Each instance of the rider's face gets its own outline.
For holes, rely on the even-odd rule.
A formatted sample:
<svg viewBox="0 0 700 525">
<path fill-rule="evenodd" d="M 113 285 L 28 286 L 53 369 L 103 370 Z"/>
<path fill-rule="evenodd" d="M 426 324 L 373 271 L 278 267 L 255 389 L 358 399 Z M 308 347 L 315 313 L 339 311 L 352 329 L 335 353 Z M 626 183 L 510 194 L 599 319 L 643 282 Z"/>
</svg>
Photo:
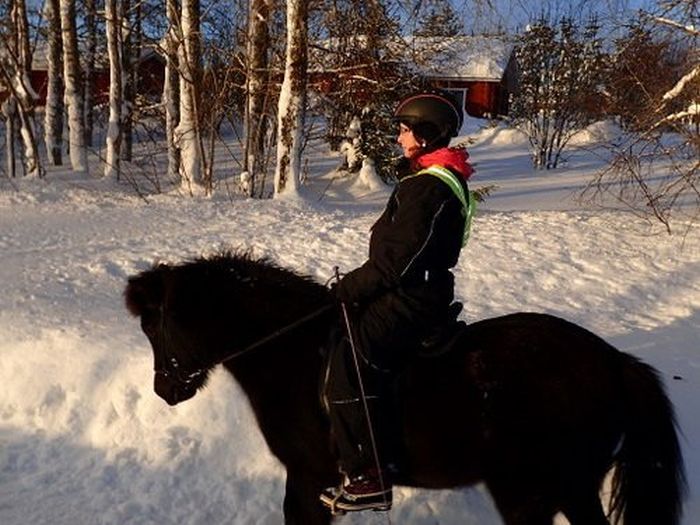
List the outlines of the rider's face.
<svg viewBox="0 0 700 525">
<path fill-rule="evenodd" d="M 402 147 L 404 156 L 408 158 L 413 158 L 422 149 L 421 145 L 414 135 L 412 130 L 404 124 L 400 124 L 399 128 L 399 132 L 397 140 Z"/>
</svg>

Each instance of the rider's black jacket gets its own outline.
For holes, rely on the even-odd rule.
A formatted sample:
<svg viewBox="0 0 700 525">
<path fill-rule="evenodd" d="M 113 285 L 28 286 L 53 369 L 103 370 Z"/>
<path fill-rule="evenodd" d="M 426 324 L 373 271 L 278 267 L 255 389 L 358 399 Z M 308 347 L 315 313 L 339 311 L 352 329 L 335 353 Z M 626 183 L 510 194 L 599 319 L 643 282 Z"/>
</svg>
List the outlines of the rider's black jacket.
<svg viewBox="0 0 700 525">
<path fill-rule="evenodd" d="M 347 304 L 371 302 L 380 295 L 394 292 L 431 304 L 450 303 L 453 295 L 453 277 L 449 269 L 456 265 L 461 247 L 465 222 L 462 203 L 446 183 L 434 175 L 424 173 L 402 177 L 394 190 L 383 213 L 372 227 L 369 248 L 369 258 L 363 265 L 345 275 L 338 285 L 337 296 Z M 460 174 L 456 174 L 464 189 L 467 194 L 467 183 Z"/>
</svg>

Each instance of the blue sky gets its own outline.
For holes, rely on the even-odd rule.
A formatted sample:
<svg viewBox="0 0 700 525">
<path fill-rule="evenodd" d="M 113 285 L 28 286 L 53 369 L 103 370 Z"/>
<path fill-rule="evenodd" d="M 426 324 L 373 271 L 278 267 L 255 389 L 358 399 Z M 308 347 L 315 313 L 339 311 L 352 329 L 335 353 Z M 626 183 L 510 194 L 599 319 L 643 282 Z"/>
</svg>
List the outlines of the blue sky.
<svg viewBox="0 0 700 525">
<path fill-rule="evenodd" d="M 461 14 L 468 32 L 472 30 L 478 32 L 490 29 L 498 25 L 511 30 L 524 27 L 531 20 L 537 18 L 543 13 L 555 19 L 561 16 L 587 17 L 593 14 L 597 15 L 601 20 L 616 22 L 627 19 L 641 8 L 650 8 L 656 3 L 652 0 L 480 0 L 449 0 Z"/>
</svg>

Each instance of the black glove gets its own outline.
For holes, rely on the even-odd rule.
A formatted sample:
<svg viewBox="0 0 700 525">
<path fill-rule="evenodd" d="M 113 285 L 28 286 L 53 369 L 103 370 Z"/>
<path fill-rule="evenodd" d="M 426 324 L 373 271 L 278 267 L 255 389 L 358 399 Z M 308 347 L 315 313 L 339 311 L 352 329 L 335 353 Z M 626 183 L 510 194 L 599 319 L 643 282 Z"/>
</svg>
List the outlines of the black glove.
<svg viewBox="0 0 700 525">
<path fill-rule="evenodd" d="M 336 302 L 339 301 L 337 294 L 338 281 L 334 281 L 327 285 L 328 291 L 332 299 L 336 301 Z"/>
<path fill-rule="evenodd" d="M 335 294 L 336 299 L 347 306 L 354 306 L 357 302 L 357 298 L 352 286 L 349 285 L 349 281 L 343 278 L 332 286 L 331 289 Z"/>
</svg>

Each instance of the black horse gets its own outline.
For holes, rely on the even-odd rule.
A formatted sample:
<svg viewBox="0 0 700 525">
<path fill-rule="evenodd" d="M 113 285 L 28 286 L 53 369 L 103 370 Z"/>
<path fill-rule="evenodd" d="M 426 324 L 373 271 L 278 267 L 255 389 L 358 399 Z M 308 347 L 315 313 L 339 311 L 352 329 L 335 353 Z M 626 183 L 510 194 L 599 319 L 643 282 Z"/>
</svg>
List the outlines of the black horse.
<svg viewBox="0 0 700 525">
<path fill-rule="evenodd" d="M 522 313 L 472 323 L 458 337 L 451 350 L 432 357 L 418 357 L 400 379 L 400 430 L 405 458 L 400 485 L 438 489 L 467 486 L 481 481 L 485 482 L 506 525 L 551 525 L 555 513 L 562 512 L 573 525 L 608 525 L 598 491 L 607 472 L 615 466 L 610 519 L 629 525 L 673 525 L 679 522 L 685 481 L 673 409 L 655 370 L 634 357 L 621 352 L 583 328 L 549 315 Z M 328 420 L 318 390 L 324 367 L 323 347 L 337 319 L 328 290 L 308 278 L 244 254 L 223 254 L 174 266 L 160 265 L 131 278 L 124 293 L 129 311 L 141 319 L 141 326 L 153 348 L 155 364 L 154 391 L 171 406 L 190 398 L 205 385 L 209 371 L 220 362 L 233 375 L 247 395 L 267 445 L 286 468 L 285 523 L 302 525 L 329 524 L 333 517 L 317 500 L 321 489 L 339 482 Z"/>
</svg>

